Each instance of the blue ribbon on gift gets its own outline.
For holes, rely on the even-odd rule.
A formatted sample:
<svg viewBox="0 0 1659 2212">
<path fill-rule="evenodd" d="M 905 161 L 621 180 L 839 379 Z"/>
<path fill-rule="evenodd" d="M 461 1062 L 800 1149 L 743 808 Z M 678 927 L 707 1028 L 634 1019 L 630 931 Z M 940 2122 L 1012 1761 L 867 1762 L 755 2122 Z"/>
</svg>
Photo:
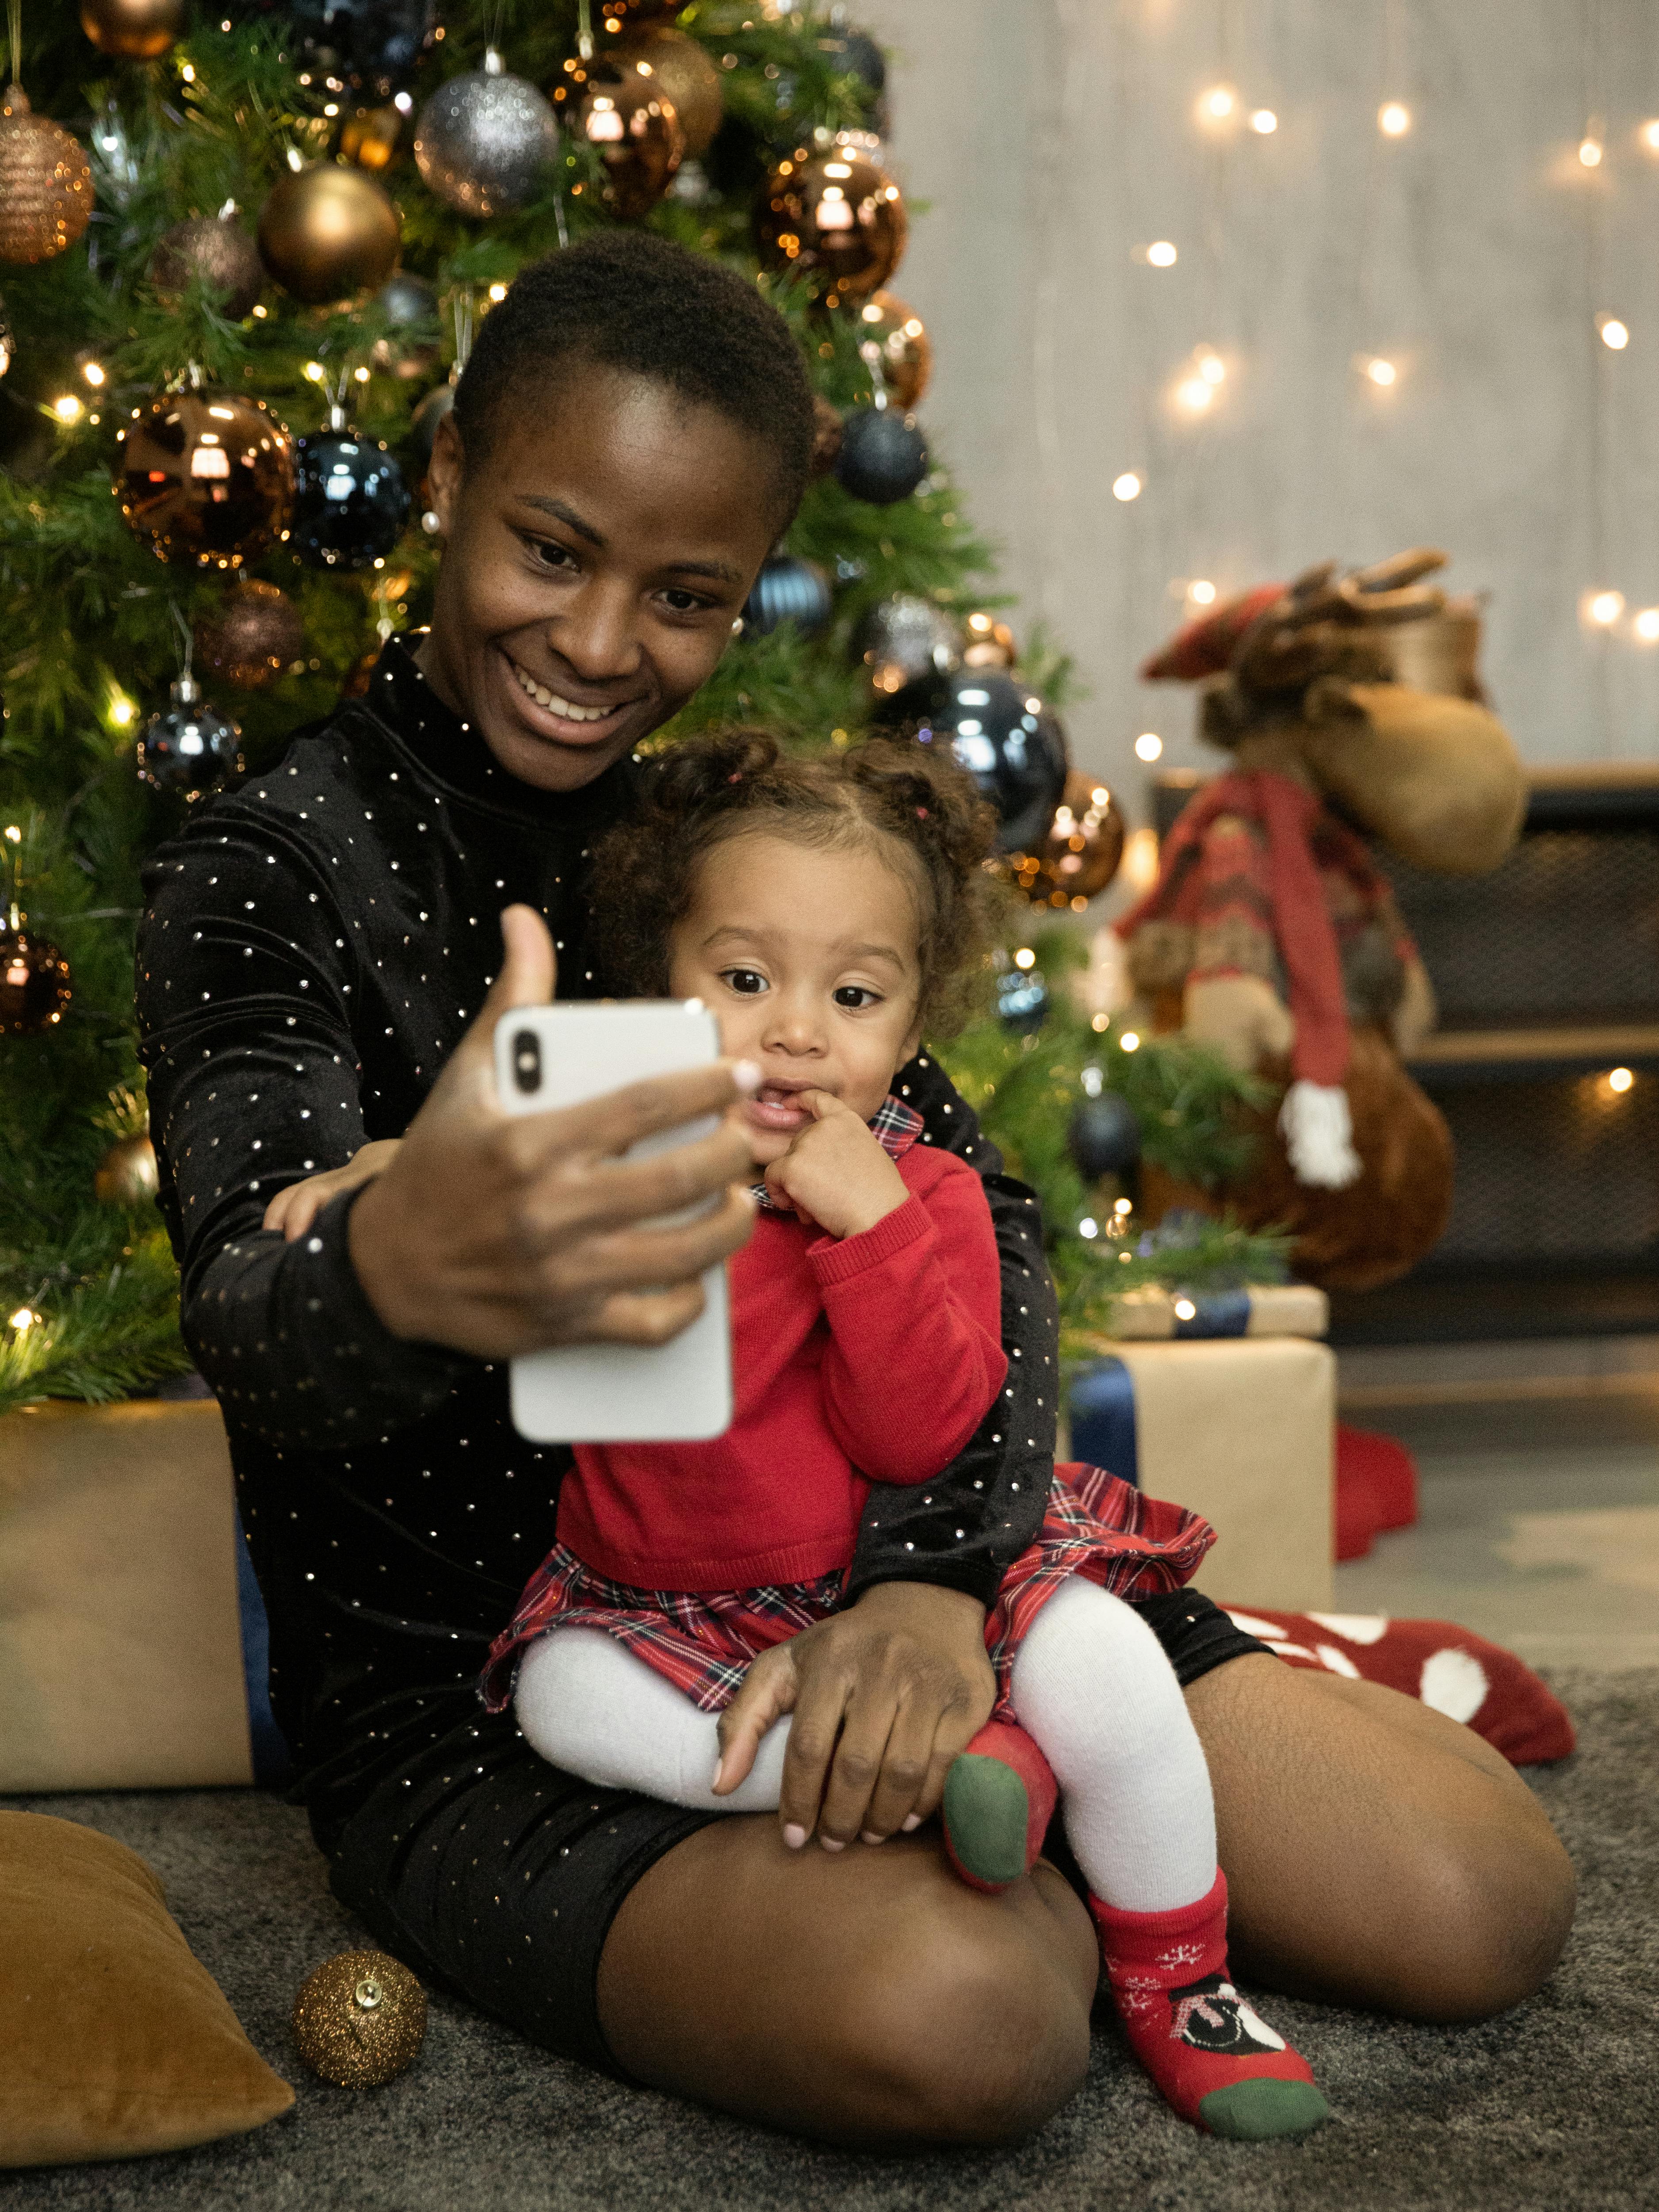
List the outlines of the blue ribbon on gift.
<svg viewBox="0 0 1659 2212">
<path fill-rule="evenodd" d="M 1243 1337 L 1248 1333 L 1251 1306 L 1249 1289 L 1239 1288 L 1200 1295 L 1185 1294 L 1195 1310 L 1189 1319 L 1176 1315 L 1173 1334 L 1176 1340 L 1199 1340 Z"/>
<path fill-rule="evenodd" d="M 1123 1361 L 1109 1354 L 1080 1371 L 1073 1380 L 1068 1397 L 1073 1460 L 1104 1469 L 1134 1487 L 1139 1482 L 1137 1427 L 1133 1380 Z"/>
</svg>

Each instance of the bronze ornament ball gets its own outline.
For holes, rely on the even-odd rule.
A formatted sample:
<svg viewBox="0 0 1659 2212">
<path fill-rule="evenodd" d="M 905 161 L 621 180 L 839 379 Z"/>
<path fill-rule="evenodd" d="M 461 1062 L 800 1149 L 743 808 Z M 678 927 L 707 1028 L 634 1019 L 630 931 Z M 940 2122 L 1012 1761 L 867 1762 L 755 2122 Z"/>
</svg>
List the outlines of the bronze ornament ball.
<svg viewBox="0 0 1659 2212">
<path fill-rule="evenodd" d="M 968 666 L 1012 669 L 1018 660 L 1018 650 L 1012 629 L 1003 619 L 987 611 L 977 611 L 969 614 L 963 623 L 966 641 L 962 658 Z"/>
<path fill-rule="evenodd" d="M 26 918 L 13 903 L 4 927 L 0 927 L 0 1036 L 35 1037 L 59 1022 L 72 996 L 70 965 L 54 944 L 28 931 Z M 9 910 L 0 908 L 0 920 L 6 917 Z"/>
<path fill-rule="evenodd" d="M 376 2087 L 392 2081 L 411 2064 L 422 2048 L 427 2021 L 427 1998 L 421 1983 L 409 1969 L 384 1952 L 358 1951 L 340 1954 L 319 1966 L 301 1986 L 292 2014 L 292 2031 L 301 2058 L 319 2077 L 348 2088 Z"/>
<path fill-rule="evenodd" d="M 236 688 L 251 690 L 264 689 L 304 653 L 305 636 L 302 619 L 294 602 L 274 584 L 244 577 L 214 609 L 198 617 L 194 629 L 195 654 L 201 666 Z"/>
<path fill-rule="evenodd" d="M 143 1132 L 117 1139 L 104 1154 L 94 1174 L 94 1194 L 100 1203 L 131 1208 L 155 1198 L 159 1186 L 158 1165 L 153 1145 L 148 1133 Z"/>
<path fill-rule="evenodd" d="M 246 317 L 265 288 L 265 273 L 254 242 L 234 217 L 193 216 L 171 227 L 158 240 L 149 264 L 149 278 L 158 295 L 169 303 L 183 296 L 192 276 L 198 276 L 225 295 L 221 312 L 234 322 Z"/>
<path fill-rule="evenodd" d="M 685 157 L 697 157 L 706 150 L 720 128 L 724 114 L 721 71 L 703 46 L 694 38 L 665 25 L 647 28 L 619 40 L 614 55 L 608 46 L 594 58 L 596 65 L 615 59 L 623 63 L 644 62 L 649 66 L 661 90 L 676 112 L 684 135 Z"/>
<path fill-rule="evenodd" d="M 933 346 L 921 320 L 906 303 L 885 289 L 878 289 L 857 310 L 859 351 L 875 378 L 878 374 L 890 404 L 905 412 L 917 405 L 930 381 L 933 362 Z"/>
<path fill-rule="evenodd" d="M 755 236 L 762 262 L 771 268 L 805 275 L 825 305 L 834 307 L 848 300 L 861 300 L 882 288 L 899 264 L 908 237 L 908 219 L 901 191 L 883 169 L 848 147 L 836 146 L 817 155 L 799 148 L 779 162 L 761 191 L 755 215 Z"/>
<path fill-rule="evenodd" d="M 13 83 L 0 103 L 0 261 L 33 264 L 52 258 L 78 240 L 88 226 L 94 203 L 90 164 L 77 139 L 52 119 L 33 115 L 21 88 Z"/>
<path fill-rule="evenodd" d="M 343 159 L 366 171 L 379 173 L 390 166 L 396 157 L 405 127 L 405 118 L 394 104 L 356 110 L 343 125 L 338 148 Z"/>
<path fill-rule="evenodd" d="M 280 178 L 264 203 L 258 226 L 258 252 L 269 275 L 295 297 L 307 305 L 331 304 L 384 284 L 397 265 L 402 242 L 398 212 L 383 188 L 362 169 L 333 162 L 320 162 Z"/>
<path fill-rule="evenodd" d="M 667 98 L 647 64 L 625 61 L 613 71 L 593 65 L 593 81 L 571 126 L 574 134 L 586 140 L 599 153 L 606 173 L 600 197 L 612 213 L 624 220 L 635 220 L 647 214 L 667 190 L 685 156 L 685 137 L 672 100 Z"/>
<path fill-rule="evenodd" d="M 227 570 L 237 569 L 289 533 L 295 492 L 295 459 L 290 434 L 264 403 L 243 395 L 211 389 L 162 395 L 134 412 L 120 434 L 113 488 L 129 526 L 166 562 Z"/>
<path fill-rule="evenodd" d="M 1079 770 L 1067 773 L 1063 793 L 1046 836 L 1029 851 L 1012 853 L 999 866 L 999 872 L 1035 906 L 1079 911 L 1109 886 L 1117 872 L 1125 842 L 1125 825 L 1112 793 L 1103 783 Z"/>
<path fill-rule="evenodd" d="M 125 59 L 152 60 L 165 53 L 183 33 L 185 27 L 185 0 L 82 0 L 79 20 L 86 37 L 104 54 Z"/>
</svg>

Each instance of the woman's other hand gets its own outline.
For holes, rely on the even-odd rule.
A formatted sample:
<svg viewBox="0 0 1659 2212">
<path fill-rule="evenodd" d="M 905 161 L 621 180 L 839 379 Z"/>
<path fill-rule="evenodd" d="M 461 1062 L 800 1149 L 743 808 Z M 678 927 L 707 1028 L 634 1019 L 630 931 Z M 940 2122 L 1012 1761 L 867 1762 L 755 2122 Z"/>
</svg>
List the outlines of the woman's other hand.
<svg viewBox="0 0 1659 2212">
<path fill-rule="evenodd" d="M 374 1140 L 361 1147 L 346 1165 L 305 1179 L 278 1192 L 267 1206 L 261 1225 L 265 1231 L 281 1231 L 286 1241 L 293 1242 L 304 1233 L 324 1207 L 342 1192 L 356 1188 L 381 1172 L 400 1146 L 401 1139 Z"/>
<path fill-rule="evenodd" d="M 392 1334 L 495 1360 L 577 1341 L 663 1344 L 693 1321 L 704 1304 L 700 1276 L 744 1243 L 752 1224 L 748 1135 L 733 1123 L 642 1161 L 623 1157 L 639 1139 L 726 1111 L 759 1085 L 758 1070 L 727 1061 L 637 1084 L 575 1106 L 520 1117 L 506 1115 L 496 1098 L 493 1040 L 497 1020 L 511 1008 L 549 1003 L 556 977 L 554 947 L 541 916 L 522 905 L 503 912 L 504 965 L 478 1017 L 446 1066 L 395 1155 L 352 1207 L 349 1229 L 350 1256 L 369 1303 Z M 705 1208 L 669 1227 L 661 1217 Z"/>
<path fill-rule="evenodd" d="M 984 1607 L 965 1594 L 930 1584 L 890 1582 L 872 1587 L 850 1609 L 803 1632 L 757 1657 L 718 1723 L 721 1753 L 716 1794 L 729 1794 L 748 1774 L 761 1740 L 777 1718 L 793 1714 L 778 1812 L 786 1843 L 799 1849 L 816 1829 L 823 1848 L 838 1851 L 856 1837 L 872 1844 L 918 1826 L 938 1808 L 950 1765 L 991 1714 L 996 1682 L 983 1643 Z"/>
</svg>

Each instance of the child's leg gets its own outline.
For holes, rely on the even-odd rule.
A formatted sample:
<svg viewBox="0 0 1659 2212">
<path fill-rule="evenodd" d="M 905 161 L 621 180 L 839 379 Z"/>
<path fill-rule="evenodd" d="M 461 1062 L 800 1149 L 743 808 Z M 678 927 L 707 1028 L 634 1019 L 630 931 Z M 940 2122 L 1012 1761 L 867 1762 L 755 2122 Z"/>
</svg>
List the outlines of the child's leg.
<svg viewBox="0 0 1659 2212">
<path fill-rule="evenodd" d="M 776 1722 L 761 1741 L 751 1771 L 735 1790 L 717 1798 L 711 1787 L 719 1756 L 717 1722 L 615 1638 L 600 1630 L 574 1626 L 551 1630 L 530 1646 L 520 1663 L 513 1709 L 519 1726 L 532 1747 L 550 1764 L 602 1786 L 628 1789 L 672 1804 L 718 1812 L 776 1811 L 790 1721 Z"/>
<path fill-rule="evenodd" d="M 1304 2062 L 1243 2002 L 1231 1983 L 1225 1951 L 1226 1882 L 1217 1867 L 1213 1809 L 1206 1765 L 1176 1676 L 1152 1631 L 1126 1603 L 1081 1578 L 1070 1581 L 1045 1605 L 1014 1660 L 1010 1692 L 1018 1718 L 1046 1757 L 1059 1784 L 1067 1838 L 1089 1886 L 1109 1980 L 1132 2045 L 1175 2110 L 1218 2134 L 1253 2138 L 1305 2132 L 1328 2115 Z"/>
</svg>

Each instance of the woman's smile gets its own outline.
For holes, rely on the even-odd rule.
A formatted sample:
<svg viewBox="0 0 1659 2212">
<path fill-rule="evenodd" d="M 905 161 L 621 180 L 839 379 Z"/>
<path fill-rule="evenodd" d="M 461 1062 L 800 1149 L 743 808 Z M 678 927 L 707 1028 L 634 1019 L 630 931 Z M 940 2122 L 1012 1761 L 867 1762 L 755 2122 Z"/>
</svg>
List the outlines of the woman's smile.
<svg viewBox="0 0 1659 2212">
<path fill-rule="evenodd" d="M 639 703 L 638 693 L 615 702 L 593 704 L 580 704 L 534 677 L 503 647 L 502 657 L 523 699 L 522 714 L 531 730 L 565 744 L 597 744 L 613 737 L 629 710 Z"/>
</svg>

